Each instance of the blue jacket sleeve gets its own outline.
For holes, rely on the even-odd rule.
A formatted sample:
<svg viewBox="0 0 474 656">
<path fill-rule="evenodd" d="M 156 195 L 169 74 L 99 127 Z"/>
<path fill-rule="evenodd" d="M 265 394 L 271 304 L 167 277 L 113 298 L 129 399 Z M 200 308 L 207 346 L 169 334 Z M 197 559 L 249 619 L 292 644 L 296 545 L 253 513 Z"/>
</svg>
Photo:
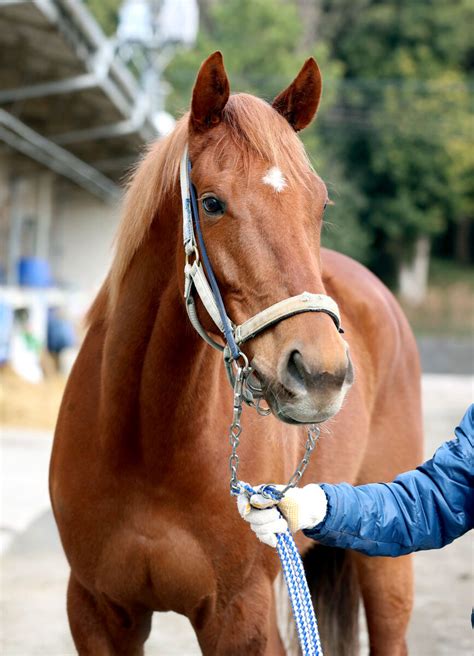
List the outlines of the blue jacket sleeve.
<svg viewBox="0 0 474 656">
<path fill-rule="evenodd" d="M 400 475 L 391 483 L 376 483 L 354 487 L 344 483 L 336 485 L 322 484 L 328 500 L 328 512 L 324 521 L 315 527 L 304 531 L 306 535 L 325 545 L 353 549 L 372 556 L 398 556 L 421 550 L 441 548 L 474 527 L 474 405 L 471 405 L 456 430 L 454 439 L 443 444 L 431 459 L 416 469 Z"/>
</svg>

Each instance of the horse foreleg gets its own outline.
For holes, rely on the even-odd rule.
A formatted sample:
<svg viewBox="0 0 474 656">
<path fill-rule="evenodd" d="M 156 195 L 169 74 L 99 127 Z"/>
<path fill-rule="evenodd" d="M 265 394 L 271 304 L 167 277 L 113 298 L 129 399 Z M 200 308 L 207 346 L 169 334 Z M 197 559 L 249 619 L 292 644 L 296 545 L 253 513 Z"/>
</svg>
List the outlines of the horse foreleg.
<svg viewBox="0 0 474 656">
<path fill-rule="evenodd" d="M 75 579 L 72 573 L 69 580 L 67 599 L 67 610 L 71 631 L 77 651 L 80 656 L 140 656 L 144 653 L 143 646 L 149 634 L 151 627 L 151 612 L 145 609 L 135 609 L 125 608 L 113 602 L 104 595 L 94 596 Z"/>
<path fill-rule="evenodd" d="M 359 576 L 359 583 L 364 603 L 368 627 L 371 656 L 404 656 L 408 653 L 406 642 L 406 634 L 413 603 L 413 577 L 411 557 L 407 556 L 396 558 L 371 558 L 355 553 Z"/>
<path fill-rule="evenodd" d="M 285 652 L 277 626 L 276 607 L 272 585 L 270 580 L 260 576 L 246 585 L 245 591 L 241 592 L 229 601 L 224 603 L 217 600 L 213 611 L 199 627 L 194 626 L 204 656 L 269 656 L 284 656 Z"/>
</svg>

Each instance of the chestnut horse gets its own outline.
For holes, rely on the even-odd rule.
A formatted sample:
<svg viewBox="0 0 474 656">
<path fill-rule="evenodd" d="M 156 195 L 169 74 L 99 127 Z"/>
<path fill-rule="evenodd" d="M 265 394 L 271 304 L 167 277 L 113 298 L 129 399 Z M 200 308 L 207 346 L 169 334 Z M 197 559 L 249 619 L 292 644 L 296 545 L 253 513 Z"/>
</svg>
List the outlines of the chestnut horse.
<svg viewBox="0 0 474 656">
<path fill-rule="evenodd" d="M 67 599 L 70 627 L 80 655 L 142 654 L 154 611 L 176 611 L 190 619 L 204 655 L 285 654 L 276 621 L 274 585 L 280 567 L 275 551 L 257 541 L 229 495 L 229 444 L 226 436 L 232 415 L 232 394 L 220 356 L 199 337 L 187 319 L 183 297 L 183 257 L 179 163 L 187 144 L 203 233 L 226 309 L 237 324 L 276 302 L 304 291 L 332 295 L 341 309 L 344 340 L 326 313 L 304 313 L 282 320 L 243 346 L 273 412 L 266 418 L 247 407 L 242 415 L 241 478 L 252 483 L 287 481 L 301 456 L 306 434 L 304 424 L 326 421 L 304 481 L 364 483 L 388 479 L 416 465 L 421 459 L 420 373 L 413 335 L 392 295 L 369 271 L 347 257 L 320 248 L 320 230 L 328 190 L 312 169 L 296 132 L 311 122 L 320 100 L 321 80 L 316 61 L 309 59 L 291 85 L 270 104 L 247 94 L 231 95 L 220 52 L 204 61 L 194 86 L 191 113 L 182 118 L 171 135 L 153 145 L 136 170 L 128 190 L 111 271 L 90 312 L 88 333 L 67 384 L 57 426 L 51 464 L 50 491 L 56 520 L 71 570 Z M 321 548 L 300 535 L 299 540 L 315 599 L 326 655 L 357 654 L 357 612 L 359 595 L 365 606 L 372 655 L 397 656 L 406 653 L 405 635 L 412 604 L 411 559 L 366 558 L 353 553 Z M 197 309 L 204 328 L 219 341 L 218 331 L 201 305 Z"/>
</svg>

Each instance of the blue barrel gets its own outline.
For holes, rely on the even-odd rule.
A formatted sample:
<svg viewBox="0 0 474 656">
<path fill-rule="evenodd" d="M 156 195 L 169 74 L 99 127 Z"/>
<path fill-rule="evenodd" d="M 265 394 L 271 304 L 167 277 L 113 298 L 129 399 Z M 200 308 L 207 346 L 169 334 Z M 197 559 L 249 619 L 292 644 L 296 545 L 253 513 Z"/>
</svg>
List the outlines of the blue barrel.
<svg viewBox="0 0 474 656">
<path fill-rule="evenodd" d="M 0 365 L 4 365 L 9 360 L 10 352 L 10 347 L 13 329 L 13 319 L 14 315 L 12 307 L 0 300 Z"/>
<path fill-rule="evenodd" d="M 72 322 L 60 316 L 56 308 L 49 308 L 48 313 L 47 336 L 47 346 L 49 351 L 53 353 L 60 353 L 63 349 L 74 346 L 76 342 L 76 338 L 74 328 Z"/>
<path fill-rule="evenodd" d="M 27 257 L 25 258 L 21 258 L 18 263 L 18 281 L 21 286 L 36 287 L 47 287 L 51 285 L 52 281 L 50 267 L 48 261 L 39 258 L 31 257 Z"/>
</svg>

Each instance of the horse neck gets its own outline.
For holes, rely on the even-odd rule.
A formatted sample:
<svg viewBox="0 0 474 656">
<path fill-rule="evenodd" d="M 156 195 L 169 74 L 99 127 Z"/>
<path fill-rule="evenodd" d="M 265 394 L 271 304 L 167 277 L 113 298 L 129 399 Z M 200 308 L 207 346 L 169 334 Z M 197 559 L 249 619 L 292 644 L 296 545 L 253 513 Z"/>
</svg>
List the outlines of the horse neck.
<svg viewBox="0 0 474 656">
<path fill-rule="evenodd" d="M 166 291 L 162 299 L 150 339 L 142 371 L 140 394 L 140 417 L 142 453 L 145 461 L 155 470 L 165 462 L 169 466 L 174 456 L 180 457 L 183 451 L 190 449 L 199 442 L 201 448 L 206 440 L 213 439 L 205 429 L 205 425 L 211 423 L 216 410 L 220 411 L 225 402 L 219 403 L 220 396 L 230 391 L 224 379 L 224 369 L 221 355 L 213 350 L 198 336 L 190 325 L 182 300 L 176 292 L 176 286 L 172 285 Z"/>
<path fill-rule="evenodd" d="M 221 356 L 203 342 L 190 326 L 181 294 L 179 259 L 177 251 L 180 247 L 179 234 L 179 219 L 176 212 L 167 213 L 163 222 L 155 221 L 145 241 L 133 259 L 122 284 L 115 308 L 111 315 L 105 338 L 102 369 L 101 437 L 108 452 L 114 452 L 119 461 L 138 461 L 155 469 L 171 458 L 184 438 L 190 443 L 194 435 L 203 434 L 192 430 L 202 413 L 200 390 L 204 388 L 218 406 L 223 382 Z"/>
</svg>

